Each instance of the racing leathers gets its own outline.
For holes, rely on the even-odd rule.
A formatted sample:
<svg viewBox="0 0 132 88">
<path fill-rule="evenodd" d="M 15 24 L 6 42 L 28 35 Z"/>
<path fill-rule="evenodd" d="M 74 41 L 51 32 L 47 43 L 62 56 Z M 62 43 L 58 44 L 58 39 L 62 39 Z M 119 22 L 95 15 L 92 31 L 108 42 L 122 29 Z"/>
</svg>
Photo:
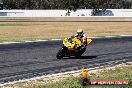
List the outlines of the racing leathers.
<svg viewBox="0 0 132 88">
<path fill-rule="evenodd" d="M 77 45 L 77 48 L 82 48 L 80 49 L 86 48 L 87 42 L 87 38 L 86 34 L 82 33 L 84 34 L 78 35 L 79 34 L 72 35 L 77 38 L 81 41 L 81 43 L 78 47 Z"/>
</svg>

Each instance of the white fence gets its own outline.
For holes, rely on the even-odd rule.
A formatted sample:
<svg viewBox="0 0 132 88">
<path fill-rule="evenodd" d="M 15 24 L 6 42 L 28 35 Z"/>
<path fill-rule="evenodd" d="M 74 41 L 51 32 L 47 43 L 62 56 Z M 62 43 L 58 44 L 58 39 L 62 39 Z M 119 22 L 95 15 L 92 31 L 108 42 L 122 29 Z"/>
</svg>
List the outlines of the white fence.
<svg viewBox="0 0 132 88">
<path fill-rule="evenodd" d="M 0 10 L 0 17 L 55 17 L 66 16 L 67 11 L 65 10 Z M 79 16 L 83 15 L 87 16 L 91 16 L 91 11 L 93 10 L 85 10 L 81 9 L 83 10 L 77 10 L 76 12 L 72 11 L 70 11 L 70 16 Z"/>
<path fill-rule="evenodd" d="M 65 17 L 67 13 L 67 10 L 0 10 L 0 17 Z M 96 16 L 113 16 L 118 17 L 116 16 L 121 17 L 132 17 L 132 9 L 108 9 L 104 12 L 101 12 L 103 11 L 97 13 Z M 74 12 L 75 11 L 70 11 L 70 16 L 75 17 L 79 16 L 79 17 L 83 16 L 90 17 L 92 14 L 92 9 L 81 9 L 79 10 L 78 10 Z"/>
</svg>

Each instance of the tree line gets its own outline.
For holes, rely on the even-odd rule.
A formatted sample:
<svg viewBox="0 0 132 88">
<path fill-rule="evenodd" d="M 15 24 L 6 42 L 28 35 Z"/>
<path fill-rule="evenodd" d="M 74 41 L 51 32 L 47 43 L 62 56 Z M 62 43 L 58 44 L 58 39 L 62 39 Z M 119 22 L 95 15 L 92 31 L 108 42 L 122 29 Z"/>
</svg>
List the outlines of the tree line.
<svg viewBox="0 0 132 88">
<path fill-rule="evenodd" d="M 132 0 L 2 0 L 4 7 L 4 9 L 66 9 L 70 10 L 83 9 L 132 9 Z"/>
</svg>

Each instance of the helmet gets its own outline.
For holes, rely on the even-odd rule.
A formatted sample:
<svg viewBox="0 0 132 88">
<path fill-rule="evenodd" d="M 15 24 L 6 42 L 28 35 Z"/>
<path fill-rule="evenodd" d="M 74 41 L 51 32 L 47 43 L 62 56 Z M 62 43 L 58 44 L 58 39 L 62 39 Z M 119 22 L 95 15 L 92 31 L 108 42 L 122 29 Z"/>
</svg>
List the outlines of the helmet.
<svg viewBox="0 0 132 88">
<path fill-rule="evenodd" d="M 83 34 L 83 30 L 82 29 L 78 29 L 77 32 L 78 36 L 82 36 Z"/>
</svg>

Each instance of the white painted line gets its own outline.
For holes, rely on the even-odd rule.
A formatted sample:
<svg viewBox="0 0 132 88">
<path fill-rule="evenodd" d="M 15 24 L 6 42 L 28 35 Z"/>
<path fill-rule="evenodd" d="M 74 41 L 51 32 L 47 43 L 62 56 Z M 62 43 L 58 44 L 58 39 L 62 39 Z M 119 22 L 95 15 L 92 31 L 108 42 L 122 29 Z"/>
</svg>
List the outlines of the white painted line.
<svg viewBox="0 0 132 88">
<path fill-rule="evenodd" d="M 22 43 L 20 42 L 2 42 L 4 43 L 0 43 L 1 44 L 11 44 L 18 43 Z"/>
<path fill-rule="evenodd" d="M 43 78 L 47 78 L 60 76 L 61 77 L 63 75 L 71 74 L 76 73 L 80 73 L 82 71 L 80 70 L 76 71 L 74 71 L 61 73 L 54 74 L 41 76 L 28 79 L 16 81 L 2 84 L 0 84 L 0 86 L 3 86 L 9 84 L 13 84 L 21 82 L 30 81 L 39 79 Z M 85 68 L 85 70 L 86 70 L 86 69 Z"/>
<path fill-rule="evenodd" d="M 23 43 L 34 42 L 32 41 L 27 41 L 23 42 L 20 43 Z"/>
<path fill-rule="evenodd" d="M 48 40 L 37 40 L 33 41 L 29 41 L 19 42 L 6 42 L 0 43 L 0 45 L 5 44 L 13 44 L 24 43 L 28 43 L 32 42 L 30 43 L 35 42 L 39 42 L 50 41 Z"/>
<path fill-rule="evenodd" d="M 130 36 L 131 38 L 132 35 L 119 35 L 122 36 L 128 36 L 129 37 Z"/>
<path fill-rule="evenodd" d="M 132 64 L 132 62 L 126 62 L 126 64 Z"/>
<path fill-rule="evenodd" d="M 53 40 L 63 40 L 61 39 L 50 39 Z"/>
<path fill-rule="evenodd" d="M 101 38 L 105 38 L 103 37 L 87 37 L 90 38 L 94 38 L 92 39 Z"/>
<path fill-rule="evenodd" d="M 42 42 L 47 41 L 49 40 L 36 40 L 36 42 Z"/>
<path fill-rule="evenodd" d="M 120 36 L 104 36 L 107 38 L 119 37 Z"/>
<path fill-rule="evenodd" d="M 14 44 L 17 43 L 15 44 L 20 43 L 25 43 L 34 42 L 38 42 L 51 41 L 49 40 L 34 40 L 36 41 L 31 41 L 19 42 L 6 42 L 0 43 L 0 45 L 5 44 Z M 109 38 L 120 37 L 118 36 L 102 36 L 98 37 L 87 37 L 90 38 L 96 39 L 105 38 Z M 130 36 L 131 38 L 132 35 L 119 35 L 123 37 L 128 36 L 129 37 Z M 54 41 L 61 40 L 63 39 L 61 39 L 50 39 Z"/>
<path fill-rule="evenodd" d="M 61 73 L 54 74 L 41 76 L 28 79 L 16 81 L 2 84 L 0 84 L 0 86 L 4 86 L 5 85 L 18 83 L 23 82 L 29 81 L 36 80 L 40 79 L 45 78 L 57 77 L 61 77 L 65 75 L 66 75 L 70 74 L 68 75 L 72 74 L 70 75 L 75 74 L 81 74 L 81 70 L 76 70 L 78 71 L 73 71 Z M 84 70 L 88 70 L 90 69 L 86 69 Z M 92 67 L 92 69 L 93 69 L 93 68 Z"/>
</svg>

